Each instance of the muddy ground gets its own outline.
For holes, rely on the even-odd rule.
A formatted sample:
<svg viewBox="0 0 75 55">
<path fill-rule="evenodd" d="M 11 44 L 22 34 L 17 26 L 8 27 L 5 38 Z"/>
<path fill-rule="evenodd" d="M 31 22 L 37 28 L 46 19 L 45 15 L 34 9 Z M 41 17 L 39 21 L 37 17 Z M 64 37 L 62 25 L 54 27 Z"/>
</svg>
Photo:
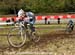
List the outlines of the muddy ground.
<svg viewBox="0 0 75 55">
<path fill-rule="evenodd" d="M 9 54 L 7 52 L 11 53 L 10 52 L 16 52 L 12 54 L 12 55 L 17 55 L 17 53 L 19 53 L 19 52 L 39 52 L 40 53 L 40 52 L 46 52 L 47 54 L 45 54 L 45 55 L 55 55 L 56 54 L 56 55 L 75 55 L 75 31 L 74 31 L 71 33 L 69 34 L 69 33 L 67 33 L 64 31 L 61 30 L 59 31 L 58 29 L 57 31 L 54 32 L 45 33 L 45 34 L 40 35 L 41 38 L 39 42 L 35 43 L 31 41 L 26 42 L 26 44 L 23 47 L 20 48 L 15 48 L 10 46 L 7 41 L 6 41 L 8 45 L 5 44 L 2 45 L 2 44 L 0 45 L 0 55 L 3 55 L 4 54 L 4 55 L 11 55 L 11 54 Z M 20 55 L 29 55 L 29 54 L 20 54 Z M 32 54 L 32 55 L 41 55 L 41 54 Z M 5 35 L 3 37 L 5 37 Z M 0 36 L 1 36 L 1 35 Z M 0 42 L 1 43 L 1 42 Z M 47 52 L 48 52 L 48 53 Z M 7 53 L 7 54 L 6 53 Z M 18 54 L 19 55 L 19 54 Z M 44 55 L 44 54 L 43 54 Z"/>
</svg>

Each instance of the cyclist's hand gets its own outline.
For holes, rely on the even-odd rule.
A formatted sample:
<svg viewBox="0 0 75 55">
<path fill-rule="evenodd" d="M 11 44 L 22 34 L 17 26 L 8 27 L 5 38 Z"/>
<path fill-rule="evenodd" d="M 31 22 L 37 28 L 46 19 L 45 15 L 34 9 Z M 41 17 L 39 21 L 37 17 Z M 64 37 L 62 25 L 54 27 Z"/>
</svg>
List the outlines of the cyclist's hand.
<svg viewBox="0 0 75 55">
<path fill-rule="evenodd" d="M 29 26 L 31 24 L 26 24 Z"/>
<path fill-rule="evenodd" d="M 15 27 L 18 27 L 19 25 L 19 23 L 15 23 Z"/>
</svg>

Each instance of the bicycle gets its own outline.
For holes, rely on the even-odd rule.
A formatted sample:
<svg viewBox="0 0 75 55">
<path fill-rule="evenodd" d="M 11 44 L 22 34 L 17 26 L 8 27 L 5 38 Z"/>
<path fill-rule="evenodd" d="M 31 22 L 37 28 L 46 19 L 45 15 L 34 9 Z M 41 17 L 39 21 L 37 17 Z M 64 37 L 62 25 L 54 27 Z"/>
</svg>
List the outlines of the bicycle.
<svg viewBox="0 0 75 55">
<path fill-rule="evenodd" d="M 38 42 L 40 39 L 40 37 L 36 31 L 32 33 L 31 34 L 31 30 L 29 29 L 29 25 L 27 25 L 28 28 L 26 28 L 24 24 L 22 23 L 24 22 L 19 22 L 21 23 L 17 23 L 15 24 L 15 28 L 10 29 L 7 37 L 8 42 L 11 46 L 16 47 L 21 47 L 26 43 L 27 37 L 33 37 L 32 38 L 32 39 L 34 42 Z M 31 38 L 30 38 L 30 39 L 31 39 Z"/>
</svg>

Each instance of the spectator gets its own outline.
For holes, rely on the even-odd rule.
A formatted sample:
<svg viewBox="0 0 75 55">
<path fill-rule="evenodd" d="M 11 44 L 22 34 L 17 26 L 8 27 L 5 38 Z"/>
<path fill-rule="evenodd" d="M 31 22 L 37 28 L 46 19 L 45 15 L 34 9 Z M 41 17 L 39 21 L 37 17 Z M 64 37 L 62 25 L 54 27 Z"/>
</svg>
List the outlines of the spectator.
<svg viewBox="0 0 75 55">
<path fill-rule="evenodd" d="M 50 23 L 50 19 L 49 18 L 47 22 L 48 22 L 49 25 Z"/>
<path fill-rule="evenodd" d="M 45 24 L 47 24 L 47 18 L 45 16 Z"/>
<path fill-rule="evenodd" d="M 11 18 L 11 21 L 14 22 L 15 22 L 14 18 Z"/>
<path fill-rule="evenodd" d="M 48 24 L 50 24 L 50 21 L 48 21 Z"/>
<path fill-rule="evenodd" d="M 8 23 L 10 22 L 10 19 L 6 20 L 6 23 Z M 7 25 L 8 25 L 9 24 L 7 24 Z"/>
<path fill-rule="evenodd" d="M 60 18 L 58 18 L 58 24 L 60 24 Z"/>
<path fill-rule="evenodd" d="M 12 25 L 14 25 L 15 21 L 14 18 L 11 18 L 11 22 L 14 22 Z"/>
</svg>

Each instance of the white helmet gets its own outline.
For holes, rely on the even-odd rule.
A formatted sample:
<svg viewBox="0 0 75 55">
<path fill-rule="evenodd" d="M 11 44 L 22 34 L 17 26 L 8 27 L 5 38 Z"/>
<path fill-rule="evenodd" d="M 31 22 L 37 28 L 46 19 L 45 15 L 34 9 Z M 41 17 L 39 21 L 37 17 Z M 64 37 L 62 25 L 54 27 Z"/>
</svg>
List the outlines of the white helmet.
<svg viewBox="0 0 75 55">
<path fill-rule="evenodd" d="M 18 17 L 21 17 L 25 15 L 25 13 L 23 9 L 20 9 L 18 13 Z"/>
</svg>

